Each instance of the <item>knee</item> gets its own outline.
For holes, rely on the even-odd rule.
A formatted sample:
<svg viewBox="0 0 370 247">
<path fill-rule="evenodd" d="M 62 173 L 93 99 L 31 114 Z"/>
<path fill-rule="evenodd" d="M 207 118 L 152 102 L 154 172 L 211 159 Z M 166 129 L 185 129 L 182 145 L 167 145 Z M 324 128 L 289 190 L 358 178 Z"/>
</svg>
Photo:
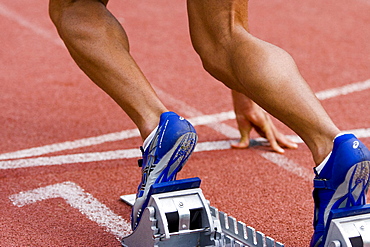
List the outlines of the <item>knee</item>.
<svg viewBox="0 0 370 247">
<path fill-rule="evenodd" d="M 194 50 L 195 50 L 199 57 L 202 63 L 203 68 L 209 73 L 214 76 L 216 76 L 216 71 L 221 69 L 222 66 L 219 66 L 220 63 L 215 62 L 220 60 L 219 59 L 215 57 L 220 57 L 220 54 L 217 54 L 217 48 L 214 48 L 213 44 L 209 44 L 208 46 L 206 42 L 196 43 L 192 42 Z M 222 58 L 221 61 L 223 60 Z"/>
<path fill-rule="evenodd" d="M 78 23 L 81 17 L 85 16 L 89 17 L 90 8 L 95 8 L 98 6 L 102 5 L 106 6 L 109 0 L 49 0 L 49 16 L 59 32 L 68 27 L 65 23 L 66 21 L 70 24 L 74 22 Z"/>
<path fill-rule="evenodd" d="M 54 0 L 50 0 L 49 3 L 49 16 L 52 21 L 54 24 L 55 26 L 59 21 L 60 17 L 62 9 L 63 9 L 61 5 L 63 5 L 58 1 Z"/>
<path fill-rule="evenodd" d="M 70 23 L 69 23 L 73 16 L 73 8 L 74 10 L 73 4 L 74 6 L 73 0 L 62 1 L 58 0 L 50 0 L 49 3 L 49 16 L 51 20 L 56 28 L 59 35 L 64 42 L 67 37 L 76 36 L 76 34 L 72 33 L 73 29 L 71 27 Z"/>
<path fill-rule="evenodd" d="M 192 44 L 194 49 L 199 56 L 201 60 L 204 69 L 210 74 L 217 79 L 223 82 L 228 87 L 228 82 L 234 80 L 230 61 L 230 41 L 222 35 L 211 35 L 205 31 L 200 33 L 192 33 L 191 36 Z"/>
<path fill-rule="evenodd" d="M 79 39 L 83 39 L 97 33 L 92 31 L 97 29 L 102 27 L 96 24 L 99 22 L 91 22 L 94 21 L 93 13 L 95 13 L 97 9 L 101 7 L 102 3 L 104 6 L 108 0 L 49 0 L 49 16 L 56 28 L 59 35 L 64 42 L 70 41 L 74 41 Z"/>
<path fill-rule="evenodd" d="M 217 70 L 217 65 L 219 64 L 215 61 L 220 59 L 216 58 L 221 56 L 221 54 L 217 52 L 218 48 L 218 44 L 208 37 L 204 37 L 203 35 L 199 35 L 191 33 L 191 37 L 192 45 L 195 51 L 198 55 L 201 60 L 203 66 L 206 71 L 213 75 L 215 70 Z"/>
<path fill-rule="evenodd" d="M 68 20 L 73 19 L 73 13 L 74 5 L 76 1 L 72 0 L 60 1 L 62 0 L 49 0 L 49 16 L 51 20 L 56 28 L 61 38 L 63 39 L 64 35 L 64 34 L 70 32 L 68 31 L 69 25 L 65 22 L 68 22 Z"/>
</svg>

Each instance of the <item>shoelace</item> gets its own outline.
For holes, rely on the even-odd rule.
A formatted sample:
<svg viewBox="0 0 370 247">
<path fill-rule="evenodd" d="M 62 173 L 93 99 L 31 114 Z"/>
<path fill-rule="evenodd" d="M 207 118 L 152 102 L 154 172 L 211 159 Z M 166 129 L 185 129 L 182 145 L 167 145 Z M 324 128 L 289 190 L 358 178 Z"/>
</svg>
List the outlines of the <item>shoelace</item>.
<svg viewBox="0 0 370 247">
<path fill-rule="evenodd" d="M 143 159 L 139 159 L 138 162 L 138 166 L 141 167 L 142 167 L 143 163 Z M 142 157 L 144 154 L 144 150 L 142 146 L 140 146 L 140 150 L 142 153 Z"/>
</svg>

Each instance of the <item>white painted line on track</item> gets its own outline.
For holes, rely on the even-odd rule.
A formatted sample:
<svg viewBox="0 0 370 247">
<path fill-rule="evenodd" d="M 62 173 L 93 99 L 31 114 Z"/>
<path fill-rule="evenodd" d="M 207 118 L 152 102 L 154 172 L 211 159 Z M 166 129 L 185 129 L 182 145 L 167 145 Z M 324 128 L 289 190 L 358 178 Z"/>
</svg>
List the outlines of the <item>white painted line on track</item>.
<svg viewBox="0 0 370 247">
<path fill-rule="evenodd" d="M 75 154 L 44 157 L 0 161 L 0 169 L 14 169 L 30 167 L 34 167 L 67 164 L 82 163 L 102 161 L 124 159 L 137 158 L 141 157 L 141 152 L 137 149 L 126 149 L 124 150 L 120 150 L 101 152 L 96 152 Z M 234 141 L 230 140 L 225 141 L 220 141 L 202 142 L 197 144 L 194 152 L 200 152 L 209 151 L 222 150 L 231 149 L 230 144 Z M 360 129 L 348 131 L 345 131 L 349 133 L 354 133 L 359 138 L 365 138 L 370 137 L 370 128 L 366 129 Z M 261 143 L 266 142 L 266 139 L 262 138 L 256 138 L 250 142 Z M 288 136 L 288 138 L 293 139 L 298 142 L 300 139 L 296 136 Z M 279 164 L 278 164 L 280 166 L 284 166 Z"/>
<path fill-rule="evenodd" d="M 50 153 L 67 150 L 96 145 L 108 142 L 118 141 L 140 136 L 139 130 L 135 129 L 125 130 L 120 132 L 116 132 L 94 137 L 85 138 L 73 141 L 70 141 L 37 147 L 8 153 L 0 154 L 0 160 L 15 159 L 25 158 L 29 157 L 38 156 Z M 202 117 L 196 117 L 188 120 L 195 126 L 216 123 L 220 121 L 224 121 L 230 119 L 235 118 L 235 115 L 233 111 L 224 112 L 217 114 L 210 115 Z"/>
<path fill-rule="evenodd" d="M 127 149 L 125 150 L 120 150 L 101 152 L 83 153 L 77 154 L 63 155 L 47 157 L 43 157 L 24 159 L 9 160 L 5 161 L 0 161 L 0 169 L 13 169 L 31 167 L 58 165 L 66 164 L 81 163 L 101 161 L 110 160 L 123 159 L 136 158 L 141 156 L 141 153 L 139 149 Z"/>
<path fill-rule="evenodd" d="M 354 83 L 346 85 L 342 87 L 335 88 L 327 90 L 326 90 L 316 93 L 316 96 L 321 100 L 329 99 L 335 97 L 352 93 L 362 91 L 369 89 L 370 89 L 370 79 L 362 82 L 360 82 Z"/>
<path fill-rule="evenodd" d="M 284 169 L 302 178 L 307 182 L 311 182 L 314 177 L 313 172 L 312 170 L 308 169 L 305 168 L 296 163 L 285 156 L 284 155 L 272 152 L 265 152 L 261 154 L 261 156 L 275 164 Z"/>
<path fill-rule="evenodd" d="M 227 112 L 223 112 L 215 114 L 207 115 L 203 115 L 196 117 L 190 118 L 189 121 L 194 125 L 206 125 L 210 123 L 217 123 L 228 120 L 233 119 L 235 119 L 235 115 L 234 111 L 229 111 Z"/>
<path fill-rule="evenodd" d="M 48 145 L 28 149 L 20 150 L 15 152 L 0 154 L 0 160 L 12 159 L 16 159 L 42 155 L 55 152 L 74 149 L 84 147 L 101 144 L 107 142 L 112 142 L 140 136 L 139 130 L 135 129 L 126 130 L 119 132 L 111 133 L 95 137 L 85 138 L 73 141 L 69 141 L 65 142 Z"/>
<path fill-rule="evenodd" d="M 138 158 L 142 155 L 140 149 L 127 149 L 125 150 L 119 150 L 103 152 L 83 153 L 79 154 L 63 155 L 55 156 L 24 159 L 9 160 L 5 161 L 0 161 L 0 169 L 14 169 L 30 167 L 34 167 L 66 164 L 81 163 L 91 162 L 112 160 L 123 159 Z M 198 143 L 195 149 L 195 152 L 229 149 L 231 141 L 220 141 L 218 142 L 208 142 Z"/>
<path fill-rule="evenodd" d="M 58 36 L 48 31 L 43 29 L 29 21 L 22 16 L 17 13 L 4 5 L 4 4 L 0 3 L 0 15 L 1 15 L 17 23 L 21 26 L 28 30 L 30 30 L 44 38 L 45 38 L 50 41 L 59 46 L 63 46 L 64 47 L 62 40 L 58 38 Z"/>
<path fill-rule="evenodd" d="M 131 233 L 131 226 L 127 221 L 120 216 L 116 214 L 105 205 L 100 202 L 90 194 L 84 191 L 81 187 L 74 183 L 69 181 L 65 182 L 31 190 L 12 195 L 9 198 L 15 206 L 22 207 L 30 204 L 48 199 L 58 198 L 62 198 L 72 207 L 77 209 L 89 219 L 95 222 L 100 226 L 106 228 L 106 231 L 112 233 L 119 239 Z"/>
<path fill-rule="evenodd" d="M 37 147 L 33 148 L 20 150 L 13 152 L 8 153 L 0 154 L 0 160 L 15 159 L 25 158 L 29 157 L 38 156 L 50 153 L 67 150 L 96 145 L 108 142 L 118 141 L 140 136 L 139 130 L 135 129 L 125 130 L 120 132 L 116 132 L 94 137 L 85 138 L 73 141 L 70 141 Z M 204 115 L 200 117 L 192 118 L 188 120 L 195 126 L 200 125 L 205 125 L 227 120 L 235 118 L 235 113 L 232 111 L 209 115 Z M 233 128 L 234 132 L 237 129 Z"/>
</svg>

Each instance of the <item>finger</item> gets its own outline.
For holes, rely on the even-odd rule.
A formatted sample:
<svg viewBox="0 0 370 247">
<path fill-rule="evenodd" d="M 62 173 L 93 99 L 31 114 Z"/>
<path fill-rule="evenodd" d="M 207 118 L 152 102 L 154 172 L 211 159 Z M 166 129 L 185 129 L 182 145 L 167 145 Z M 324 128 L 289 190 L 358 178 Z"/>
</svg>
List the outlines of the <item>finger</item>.
<svg viewBox="0 0 370 247">
<path fill-rule="evenodd" d="M 267 124 L 265 124 L 264 131 L 266 138 L 270 144 L 272 149 L 276 152 L 281 153 L 281 154 L 285 153 L 284 149 L 281 147 L 279 145 L 275 137 L 275 135 L 272 125 L 273 127 L 273 125 L 272 121 L 268 118 L 267 119 Z"/>
<path fill-rule="evenodd" d="M 283 134 L 279 131 L 277 129 L 272 122 L 273 121 L 269 121 L 271 122 L 271 127 L 277 142 L 283 147 L 291 149 L 297 149 L 298 147 L 297 143 L 296 143 L 288 138 Z"/>
<path fill-rule="evenodd" d="M 285 150 L 281 147 L 280 147 L 275 138 L 276 137 L 271 137 L 273 138 L 267 138 L 270 144 L 272 149 L 276 152 L 282 154 L 286 153 L 285 152 Z"/>
<path fill-rule="evenodd" d="M 284 136 L 286 135 L 280 135 L 276 138 L 278 142 L 281 146 L 291 149 L 296 149 L 298 148 L 298 144 L 286 137 Z"/>
</svg>

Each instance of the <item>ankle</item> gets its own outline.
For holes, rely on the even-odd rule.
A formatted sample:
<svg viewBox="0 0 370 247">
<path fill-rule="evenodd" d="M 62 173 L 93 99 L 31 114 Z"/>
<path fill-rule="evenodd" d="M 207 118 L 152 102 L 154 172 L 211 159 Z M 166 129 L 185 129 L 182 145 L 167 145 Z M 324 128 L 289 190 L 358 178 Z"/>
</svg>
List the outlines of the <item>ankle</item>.
<svg viewBox="0 0 370 247">
<path fill-rule="evenodd" d="M 167 111 L 159 111 L 157 112 L 152 114 L 148 114 L 144 117 L 140 119 L 143 120 L 139 122 L 138 121 L 137 126 L 139 130 L 143 141 L 152 133 L 154 129 L 158 127 L 160 119 L 161 114 Z"/>
<path fill-rule="evenodd" d="M 335 138 L 336 135 L 332 136 L 329 136 L 325 138 L 320 137 L 318 141 L 316 141 L 314 147 L 310 149 L 312 153 L 313 159 L 316 165 L 316 166 L 322 163 L 325 159 L 329 155 L 333 148 L 333 142 Z"/>
<path fill-rule="evenodd" d="M 140 133 L 141 136 L 143 141 L 145 141 L 153 131 L 153 130 L 157 128 L 159 121 L 159 120 L 156 122 L 154 122 L 154 121 L 145 125 L 144 127 L 144 125 L 140 127 L 138 126 Z"/>
</svg>

